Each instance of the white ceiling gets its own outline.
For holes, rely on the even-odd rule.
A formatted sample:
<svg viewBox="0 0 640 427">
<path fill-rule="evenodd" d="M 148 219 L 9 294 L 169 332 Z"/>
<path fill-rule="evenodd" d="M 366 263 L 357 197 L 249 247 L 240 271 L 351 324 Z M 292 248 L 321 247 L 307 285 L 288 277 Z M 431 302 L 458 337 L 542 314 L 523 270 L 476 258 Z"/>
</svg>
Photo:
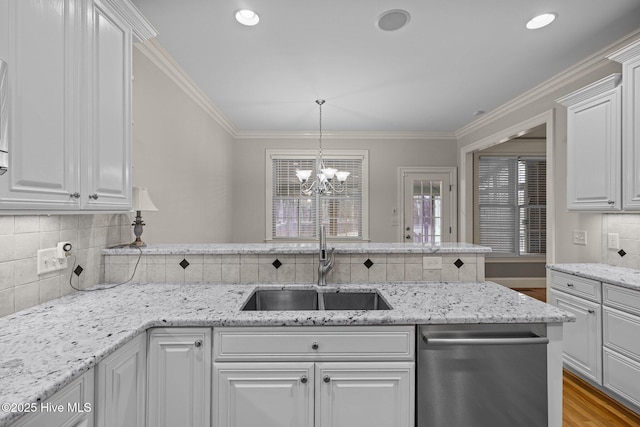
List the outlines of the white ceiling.
<svg viewBox="0 0 640 427">
<path fill-rule="evenodd" d="M 490 111 L 633 31 L 640 29 L 640 0 L 265 0 L 132 0 L 159 32 L 158 40 L 240 132 L 314 131 L 318 126 L 318 108 L 314 101 L 319 98 L 327 99 L 323 109 L 324 131 L 454 132 L 475 119 L 472 113 L 477 110 Z M 406 27 L 394 32 L 383 32 L 375 26 L 377 17 L 388 9 L 406 9 L 412 16 Z M 557 13 L 558 19 L 547 28 L 533 31 L 524 29 L 527 19 L 548 10 Z M 245 27 L 235 22 L 234 13 L 239 8 L 253 8 L 262 19 L 256 27 Z"/>
</svg>

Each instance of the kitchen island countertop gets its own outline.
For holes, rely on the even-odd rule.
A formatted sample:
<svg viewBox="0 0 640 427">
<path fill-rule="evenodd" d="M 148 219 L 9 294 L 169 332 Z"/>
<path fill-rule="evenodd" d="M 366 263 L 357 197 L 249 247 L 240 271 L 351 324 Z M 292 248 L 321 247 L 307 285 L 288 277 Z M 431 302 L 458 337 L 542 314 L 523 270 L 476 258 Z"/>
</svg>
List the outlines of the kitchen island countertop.
<svg viewBox="0 0 640 427">
<path fill-rule="evenodd" d="M 44 400 L 139 334 L 153 327 L 184 326 L 243 326 L 332 325 L 336 326 L 359 325 L 478 323 L 557 323 L 575 320 L 571 314 L 491 282 L 433 283 L 416 283 L 344 285 L 330 285 L 320 288 L 310 285 L 200 284 L 161 284 L 125 285 L 95 292 L 79 292 L 0 318 L 0 403 L 32 403 Z M 356 292 L 377 289 L 393 309 L 378 311 L 298 311 L 242 312 L 240 308 L 249 295 L 257 288 L 275 289 L 284 287 L 288 289 L 313 287 L 321 291 L 350 290 Z M 0 426 L 7 426 L 21 414 L 0 412 Z"/>
</svg>

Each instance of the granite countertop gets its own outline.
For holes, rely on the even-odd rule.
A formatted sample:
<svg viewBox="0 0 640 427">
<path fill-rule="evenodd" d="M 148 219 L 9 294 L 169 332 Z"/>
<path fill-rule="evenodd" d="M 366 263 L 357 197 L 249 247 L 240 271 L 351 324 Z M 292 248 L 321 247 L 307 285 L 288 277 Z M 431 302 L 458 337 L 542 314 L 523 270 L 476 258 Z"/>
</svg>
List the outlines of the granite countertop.
<svg viewBox="0 0 640 427">
<path fill-rule="evenodd" d="M 635 290 L 640 290 L 640 270 L 638 270 L 622 267 L 618 267 L 605 264 L 593 263 L 567 263 L 565 264 L 550 264 L 546 267 L 552 270 L 608 283 Z"/>
<path fill-rule="evenodd" d="M 307 243 L 245 243 L 195 244 L 161 244 L 149 245 L 143 248 L 121 247 L 116 247 L 102 250 L 102 255 L 138 255 L 141 249 L 143 254 L 150 255 L 199 254 L 316 254 L 318 250 L 318 243 L 311 242 Z M 415 243 L 336 243 L 328 242 L 327 246 L 335 249 L 335 253 L 419 253 L 423 254 L 440 253 L 490 253 L 492 248 L 466 243 L 419 244 Z"/>
<path fill-rule="evenodd" d="M 79 292 L 0 318 L 0 403 L 32 403 L 46 399 L 134 337 L 152 327 L 189 326 L 369 325 L 473 323 L 556 323 L 576 320 L 571 314 L 491 282 L 464 283 L 421 283 L 345 285 L 330 285 L 317 289 L 321 291 L 350 290 L 355 292 L 376 289 L 394 309 L 386 311 L 300 311 L 278 312 L 240 312 L 241 306 L 255 288 L 317 288 L 313 285 L 181 284 L 158 284 L 126 285 L 94 292 Z M 0 412 L 0 427 L 7 425 L 20 414 Z"/>
</svg>

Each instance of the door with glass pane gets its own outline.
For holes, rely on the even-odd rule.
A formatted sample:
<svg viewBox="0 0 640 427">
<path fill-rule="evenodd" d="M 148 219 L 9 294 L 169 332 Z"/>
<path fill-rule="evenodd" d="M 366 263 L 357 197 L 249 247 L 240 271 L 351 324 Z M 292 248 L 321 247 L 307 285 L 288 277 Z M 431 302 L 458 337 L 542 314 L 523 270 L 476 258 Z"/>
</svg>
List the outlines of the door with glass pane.
<svg viewBox="0 0 640 427">
<path fill-rule="evenodd" d="M 452 230 L 450 221 L 451 209 L 451 179 L 449 173 L 407 173 L 403 174 L 404 210 L 403 239 L 406 242 L 421 243 L 438 243 L 451 241 Z"/>
</svg>

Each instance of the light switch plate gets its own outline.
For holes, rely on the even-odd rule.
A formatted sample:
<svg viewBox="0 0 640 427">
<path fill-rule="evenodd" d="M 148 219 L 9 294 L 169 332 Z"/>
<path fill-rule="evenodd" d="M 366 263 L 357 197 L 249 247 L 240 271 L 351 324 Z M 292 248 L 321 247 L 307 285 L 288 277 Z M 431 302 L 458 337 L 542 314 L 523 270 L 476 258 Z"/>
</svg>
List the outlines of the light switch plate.
<svg viewBox="0 0 640 427">
<path fill-rule="evenodd" d="M 574 230 L 573 233 L 573 244 L 576 245 L 587 245 L 587 231 L 585 230 Z"/>
<path fill-rule="evenodd" d="M 619 238 L 619 234 L 617 233 L 608 233 L 607 238 L 607 243 L 608 249 L 612 249 L 616 250 L 620 249 Z"/>
<path fill-rule="evenodd" d="M 49 272 L 61 270 L 67 268 L 68 264 L 66 257 L 62 258 L 57 258 L 56 254 L 57 252 L 57 248 L 50 248 L 46 249 L 42 249 L 37 251 L 37 274 L 39 275 L 44 274 Z"/>
</svg>

